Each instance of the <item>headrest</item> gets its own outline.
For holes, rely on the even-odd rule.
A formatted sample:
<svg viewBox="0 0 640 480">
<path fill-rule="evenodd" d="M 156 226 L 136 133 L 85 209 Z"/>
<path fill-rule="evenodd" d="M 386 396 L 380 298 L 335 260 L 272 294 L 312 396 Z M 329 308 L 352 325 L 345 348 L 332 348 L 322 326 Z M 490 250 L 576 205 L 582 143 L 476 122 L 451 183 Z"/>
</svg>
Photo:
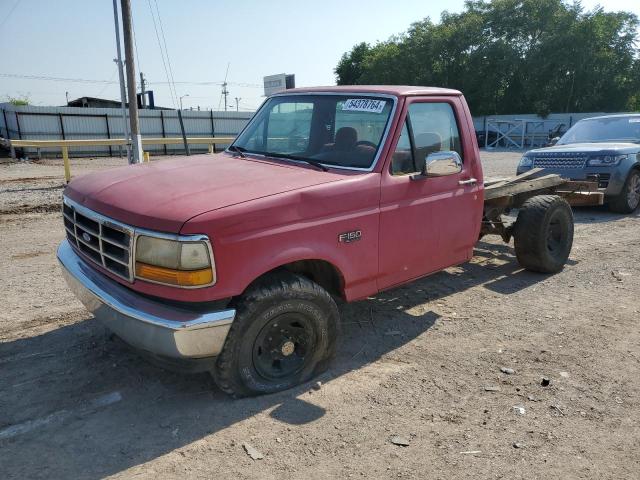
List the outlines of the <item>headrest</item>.
<svg viewBox="0 0 640 480">
<path fill-rule="evenodd" d="M 335 149 L 340 150 L 348 150 L 352 149 L 355 145 L 357 141 L 357 131 L 352 127 L 342 127 L 336 132 L 335 137 Z"/>
</svg>

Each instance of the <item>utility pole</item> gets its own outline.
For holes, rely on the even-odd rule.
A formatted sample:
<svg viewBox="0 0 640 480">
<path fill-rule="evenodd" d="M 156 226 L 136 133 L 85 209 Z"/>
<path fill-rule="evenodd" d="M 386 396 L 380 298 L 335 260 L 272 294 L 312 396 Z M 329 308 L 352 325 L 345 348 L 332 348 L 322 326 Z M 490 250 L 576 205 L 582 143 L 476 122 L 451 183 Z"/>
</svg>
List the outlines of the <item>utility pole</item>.
<svg viewBox="0 0 640 480">
<path fill-rule="evenodd" d="M 235 97 L 236 107 L 236 109 L 237 113 L 239 110 L 239 101 L 242 99 L 238 97 Z"/>
<path fill-rule="evenodd" d="M 146 91 L 145 88 L 146 84 L 143 72 L 140 72 L 141 93 L 142 108 L 146 108 L 147 106 L 146 95 Z"/>
<path fill-rule="evenodd" d="M 123 133 L 127 144 L 125 145 L 128 163 L 131 163 L 131 151 L 129 143 L 129 130 L 127 122 L 126 109 L 126 104 L 127 98 L 125 89 L 124 70 L 122 59 L 119 26 L 119 22 L 117 0 L 113 0 L 113 4 L 115 25 L 115 31 L 117 47 L 117 58 L 113 60 L 117 65 L 119 75 L 119 79 L 121 98 L 121 108 L 123 127 Z"/>
<path fill-rule="evenodd" d="M 121 0 L 122 18 L 127 80 L 127 90 L 129 101 L 129 116 L 132 146 L 133 154 L 131 163 L 142 163 L 142 151 L 141 136 L 139 130 L 139 122 L 136 95 L 136 91 L 135 68 L 131 14 L 131 7 L 130 0 Z"/>
<path fill-rule="evenodd" d="M 229 92 L 227 89 L 227 83 L 225 80 L 222 85 L 222 94 L 224 97 L 224 110 L 227 111 L 227 98 L 229 94 Z"/>
<path fill-rule="evenodd" d="M 230 64 L 230 62 L 228 62 L 227 68 L 226 70 L 224 82 L 222 84 L 222 94 L 224 97 L 224 101 L 225 111 L 227 111 L 227 103 L 228 105 L 227 99 L 229 92 L 227 88 L 227 81 Z"/>
<path fill-rule="evenodd" d="M 65 91 L 67 105 L 68 107 L 69 99 L 69 92 L 67 91 Z"/>
</svg>

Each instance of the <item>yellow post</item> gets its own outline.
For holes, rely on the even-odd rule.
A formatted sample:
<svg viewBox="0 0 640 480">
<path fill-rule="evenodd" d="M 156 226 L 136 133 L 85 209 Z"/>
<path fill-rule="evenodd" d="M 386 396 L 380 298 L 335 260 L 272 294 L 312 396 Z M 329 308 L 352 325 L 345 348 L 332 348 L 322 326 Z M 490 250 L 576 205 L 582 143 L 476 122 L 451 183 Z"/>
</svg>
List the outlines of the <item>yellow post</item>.
<svg viewBox="0 0 640 480">
<path fill-rule="evenodd" d="M 143 151 L 143 158 L 145 163 L 148 163 L 150 160 L 150 156 L 149 152 L 145 151 L 144 153 Z"/>
<path fill-rule="evenodd" d="M 64 146 L 62 148 L 62 153 L 64 164 L 65 178 L 67 183 L 69 183 L 71 176 L 70 165 L 68 153 L 68 147 Z"/>
</svg>

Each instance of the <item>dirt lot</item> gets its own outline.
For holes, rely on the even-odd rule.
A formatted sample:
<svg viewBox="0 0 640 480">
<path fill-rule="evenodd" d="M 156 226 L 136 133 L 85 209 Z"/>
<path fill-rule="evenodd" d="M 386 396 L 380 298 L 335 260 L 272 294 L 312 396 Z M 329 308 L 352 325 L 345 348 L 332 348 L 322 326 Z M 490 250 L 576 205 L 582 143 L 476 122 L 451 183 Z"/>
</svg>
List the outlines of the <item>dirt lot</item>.
<svg viewBox="0 0 640 480">
<path fill-rule="evenodd" d="M 479 243 L 474 261 L 362 302 L 341 306 L 345 334 L 336 360 L 317 391 L 308 385 L 276 395 L 235 401 L 218 391 L 207 375 L 185 376 L 167 372 L 145 362 L 118 340 L 108 337 L 67 289 L 57 267 L 54 252 L 64 234 L 59 209 L 62 186 L 61 161 L 0 164 L 0 215 L 2 308 L 0 314 L 0 473 L 3 479 L 194 478 L 280 479 L 287 478 L 559 478 L 637 478 L 640 468 L 640 335 L 638 331 L 640 278 L 640 214 L 616 216 L 601 208 L 576 210 L 576 239 L 569 266 L 561 273 L 550 277 L 521 271 L 510 247 L 494 241 Z M 488 175 L 512 175 L 519 155 L 515 153 L 482 153 Z M 74 160 L 73 174 L 121 164 L 121 160 Z M 263 460 L 251 460 L 242 446 L 246 441 L 265 455 Z M 394 445 L 390 438 L 401 436 L 409 446 Z M 550 387 L 540 386 L 544 376 L 551 379 Z M 514 374 L 501 373 L 501 367 L 514 369 Z"/>
</svg>

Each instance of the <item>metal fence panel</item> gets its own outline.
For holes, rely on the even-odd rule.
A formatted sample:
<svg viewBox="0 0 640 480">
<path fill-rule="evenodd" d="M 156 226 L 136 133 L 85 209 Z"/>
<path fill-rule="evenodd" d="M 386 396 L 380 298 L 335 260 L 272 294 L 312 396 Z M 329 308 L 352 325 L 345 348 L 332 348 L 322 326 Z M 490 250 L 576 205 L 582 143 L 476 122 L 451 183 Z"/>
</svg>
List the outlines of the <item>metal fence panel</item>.
<svg viewBox="0 0 640 480">
<path fill-rule="evenodd" d="M 13 139 L 59 139 L 122 138 L 124 125 L 120 109 L 102 108 L 14 106 L 8 103 L 0 104 L 0 136 Z M 182 112 L 186 136 L 191 137 L 236 136 L 252 116 L 253 112 L 196 111 L 186 110 Z M 177 111 L 173 110 L 141 110 L 139 114 L 140 122 L 140 130 L 143 137 L 182 137 Z M 97 146 L 69 150 L 73 156 L 91 155 L 120 155 L 122 148 Z M 183 154 L 185 149 L 182 145 L 146 146 L 146 150 L 154 153 Z M 192 152 L 207 151 L 207 146 L 193 145 Z M 41 153 L 59 154 L 59 149 L 42 149 Z M 33 154 L 36 150 L 28 147 L 26 154 Z"/>
<path fill-rule="evenodd" d="M 533 114 L 496 115 L 477 117 L 473 118 L 475 130 L 482 136 L 482 143 L 479 147 L 484 147 L 485 143 L 489 146 L 522 149 L 546 145 L 550 133 L 561 126 L 563 133 L 580 120 L 603 115 L 612 115 L 617 113 L 592 112 L 588 113 L 561 113 L 553 114 L 543 117 Z"/>
</svg>

